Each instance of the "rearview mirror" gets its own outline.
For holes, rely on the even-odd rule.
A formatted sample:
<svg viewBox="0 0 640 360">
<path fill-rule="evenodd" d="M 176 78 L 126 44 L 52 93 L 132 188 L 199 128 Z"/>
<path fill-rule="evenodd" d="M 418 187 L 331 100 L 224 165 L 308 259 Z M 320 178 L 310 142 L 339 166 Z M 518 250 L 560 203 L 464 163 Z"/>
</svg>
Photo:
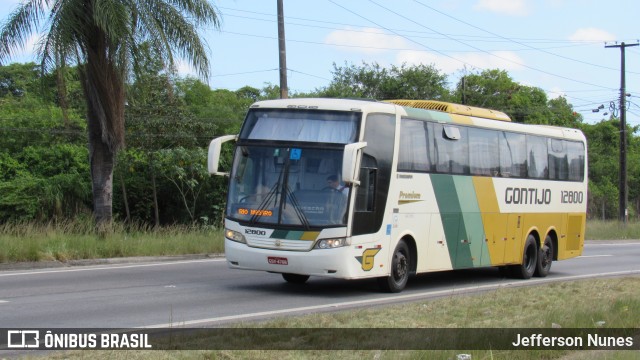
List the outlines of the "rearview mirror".
<svg viewBox="0 0 640 360">
<path fill-rule="evenodd" d="M 237 140 L 238 135 L 227 135 L 225 136 L 221 136 L 212 140 L 209 146 L 208 153 L 208 172 L 212 175 L 229 176 L 229 173 L 225 172 L 218 172 L 219 163 L 222 144 L 233 140 L 233 141 Z"/>
<path fill-rule="evenodd" d="M 360 171 L 359 172 L 361 157 L 362 159 L 362 149 L 367 146 L 367 142 L 359 142 L 345 145 L 343 157 L 342 170 L 342 179 L 345 184 L 350 184 L 360 185 L 359 177 Z"/>
</svg>

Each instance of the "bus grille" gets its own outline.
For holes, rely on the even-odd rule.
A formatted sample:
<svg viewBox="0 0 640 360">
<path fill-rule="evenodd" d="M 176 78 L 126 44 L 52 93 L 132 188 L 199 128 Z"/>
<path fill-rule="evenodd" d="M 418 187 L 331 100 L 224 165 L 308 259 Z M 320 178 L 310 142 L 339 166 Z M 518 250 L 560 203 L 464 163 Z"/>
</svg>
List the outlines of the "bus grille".
<svg viewBox="0 0 640 360">
<path fill-rule="evenodd" d="M 247 245 L 252 247 L 270 249 L 280 250 L 295 251 L 309 251 L 312 247 L 314 245 L 314 241 L 304 240 L 288 240 L 284 239 L 264 238 L 254 238 L 246 237 Z"/>
</svg>

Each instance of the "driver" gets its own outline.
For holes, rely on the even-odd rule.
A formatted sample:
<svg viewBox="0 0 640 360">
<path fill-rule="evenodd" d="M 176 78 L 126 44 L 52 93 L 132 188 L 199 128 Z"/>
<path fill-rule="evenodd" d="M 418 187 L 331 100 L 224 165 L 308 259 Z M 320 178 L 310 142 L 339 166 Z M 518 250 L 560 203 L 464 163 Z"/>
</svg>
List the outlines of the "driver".
<svg viewBox="0 0 640 360">
<path fill-rule="evenodd" d="M 349 189 L 347 186 L 340 184 L 336 175 L 331 175 L 326 178 L 328 186 L 329 187 L 346 196 L 348 195 Z"/>
</svg>

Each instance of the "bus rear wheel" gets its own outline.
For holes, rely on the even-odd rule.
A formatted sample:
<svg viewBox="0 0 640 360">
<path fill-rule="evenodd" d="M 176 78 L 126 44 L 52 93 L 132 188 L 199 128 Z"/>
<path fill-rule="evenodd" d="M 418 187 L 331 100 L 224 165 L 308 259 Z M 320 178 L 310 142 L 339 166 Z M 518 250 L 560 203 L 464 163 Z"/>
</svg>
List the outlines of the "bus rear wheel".
<svg viewBox="0 0 640 360">
<path fill-rule="evenodd" d="M 554 251 L 552 238 L 547 234 L 543 245 L 539 252 L 537 261 L 536 265 L 535 276 L 540 277 L 546 277 L 550 270 L 552 264 Z"/>
<path fill-rule="evenodd" d="M 308 280 L 310 276 L 308 275 L 304 275 L 288 273 L 282 273 L 282 278 L 289 283 L 296 284 L 304 284 Z"/>
<path fill-rule="evenodd" d="M 524 248 L 522 260 L 522 263 L 518 265 L 513 265 L 510 267 L 511 273 L 514 277 L 522 279 L 528 279 L 532 277 L 536 270 L 537 265 L 538 261 L 538 248 L 536 244 L 536 240 L 534 236 L 530 234 L 527 238 Z"/>
<path fill-rule="evenodd" d="M 378 284 L 383 291 L 387 292 L 396 293 L 402 291 L 406 285 L 409 277 L 411 266 L 411 261 L 409 248 L 404 241 L 400 241 L 394 251 L 391 266 L 390 276 L 378 278 Z"/>
</svg>

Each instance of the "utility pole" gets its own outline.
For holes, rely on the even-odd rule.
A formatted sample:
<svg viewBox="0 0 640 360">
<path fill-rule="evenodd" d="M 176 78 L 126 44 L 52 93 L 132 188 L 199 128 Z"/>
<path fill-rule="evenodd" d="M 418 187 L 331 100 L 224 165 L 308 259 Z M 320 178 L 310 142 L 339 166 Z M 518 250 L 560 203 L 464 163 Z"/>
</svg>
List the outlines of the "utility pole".
<svg viewBox="0 0 640 360">
<path fill-rule="evenodd" d="M 280 92 L 280 98 L 284 99 L 288 98 L 287 74 L 286 59 L 285 31 L 284 26 L 283 0 L 277 0 L 278 26 L 279 59 Z"/>
<path fill-rule="evenodd" d="M 632 44 L 626 44 L 623 41 L 621 44 L 611 45 L 605 45 L 605 48 L 621 48 L 621 70 L 620 103 L 620 164 L 619 187 L 619 220 L 625 225 L 627 221 L 627 162 L 626 125 L 626 104 L 625 67 L 625 48 L 639 45 L 638 43 Z"/>
</svg>

